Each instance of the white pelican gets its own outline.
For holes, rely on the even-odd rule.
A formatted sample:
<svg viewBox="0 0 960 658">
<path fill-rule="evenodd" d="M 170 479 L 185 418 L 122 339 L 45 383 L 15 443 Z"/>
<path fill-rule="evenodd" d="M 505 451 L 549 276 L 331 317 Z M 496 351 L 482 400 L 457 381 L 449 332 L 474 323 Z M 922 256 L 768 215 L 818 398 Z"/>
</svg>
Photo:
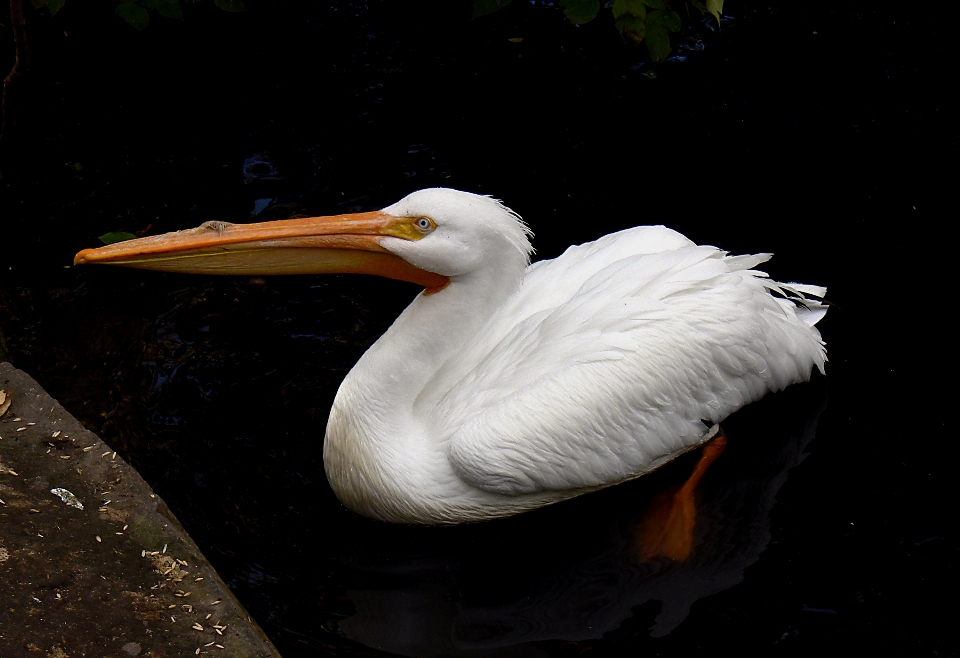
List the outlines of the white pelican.
<svg viewBox="0 0 960 658">
<path fill-rule="evenodd" d="M 235 274 L 365 272 L 414 282 L 426 287 L 352 369 L 340 387 L 329 416 L 324 447 L 325 472 L 335 493 L 348 508 L 372 518 L 401 523 L 447 524 L 490 519 L 515 514 L 638 477 L 710 439 L 718 422 L 750 401 L 809 378 L 814 366 L 823 371 L 826 349 L 814 324 L 825 314 L 823 287 L 776 283 L 754 269 L 771 255 L 731 256 L 713 246 L 699 246 L 664 226 L 637 226 L 567 250 L 557 259 L 530 264 L 530 231 L 517 215 L 492 198 L 446 189 L 421 190 L 378 212 L 238 225 L 210 221 L 199 228 L 124 242 L 78 253 L 75 263 L 102 263 L 169 271 Z"/>
</svg>

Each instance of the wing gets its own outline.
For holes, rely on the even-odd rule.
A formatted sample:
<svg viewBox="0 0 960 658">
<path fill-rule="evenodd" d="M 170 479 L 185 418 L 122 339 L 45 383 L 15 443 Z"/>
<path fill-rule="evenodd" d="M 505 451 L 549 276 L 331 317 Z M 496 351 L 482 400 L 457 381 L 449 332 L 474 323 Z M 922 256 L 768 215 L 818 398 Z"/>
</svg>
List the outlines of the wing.
<svg viewBox="0 0 960 658">
<path fill-rule="evenodd" d="M 699 246 L 664 227 L 637 227 L 570 249 L 557 259 L 531 264 L 520 289 L 493 317 L 459 357 L 442 368 L 418 397 L 416 409 L 446 446 L 451 464 L 460 477 L 482 490 L 511 495 L 601 486 L 636 476 L 700 440 L 708 428 L 703 421 L 716 422 L 766 393 L 808 378 L 813 366 L 823 367 L 826 352 L 813 323 L 822 316 L 822 308 L 810 295 L 822 295 L 824 290 L 810 286 L 776 284 L 752 269 L 770 255 L 732 257 L 713 247 Z"/>
</svg>

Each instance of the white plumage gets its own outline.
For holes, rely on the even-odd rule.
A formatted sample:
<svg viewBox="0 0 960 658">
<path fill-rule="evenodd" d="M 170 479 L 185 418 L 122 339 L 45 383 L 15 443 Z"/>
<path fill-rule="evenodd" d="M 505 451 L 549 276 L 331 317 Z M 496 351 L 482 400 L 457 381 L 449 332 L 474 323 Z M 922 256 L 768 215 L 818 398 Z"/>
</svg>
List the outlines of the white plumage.
<svg viewBox="0 0 960 658">
<path fill-rule="evenodd" d="M 448 276 L 450 285 L 434 294 L 420 294 L 347 376 L 335 400 L 327 428 L 324 457 L 327 476 L 340 501 L 357 512 L 386 521 L 433 524 L 472 521 L 505 516 L 637 477 L 702 443 L 711 425 L 765 394 L 808 379 L 814 366 L 823 371 L 826 350 L 814 325 L 825 313 L 822 287 L 775 283 L 754 268 L 770 255 L 730 256 L 715 247 L 698 246 L 674 231 L 660 226 L 634 227 L 567 250 L 560 258 L 529 265 L 529 232 L 518 217 L 491 198 L 439 189 L 416 192 L 382 212 L 397 217 L 429 217 L 437 227 L 420 240 L 383 237 L 378 244 L 420 269 Z"/>
</svg>

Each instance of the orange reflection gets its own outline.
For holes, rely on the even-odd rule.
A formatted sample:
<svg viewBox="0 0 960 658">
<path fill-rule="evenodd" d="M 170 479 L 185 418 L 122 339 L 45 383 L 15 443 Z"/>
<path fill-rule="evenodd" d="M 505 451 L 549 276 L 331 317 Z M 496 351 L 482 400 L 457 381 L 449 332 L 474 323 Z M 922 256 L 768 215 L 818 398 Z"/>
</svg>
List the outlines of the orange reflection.
<svg viewBox="0 0 960 658">
<path fill-rule="evenodd" d="M 704 446 L 699 459 L 689 478 L 681 485 L 675 485 L 655 497 L 640 523 L 638 531 L 637 542 L 642 560 L 646 561 L 659 557 L 680 561 L 686 560 L 691 554 L 693 547 L 693 539 L 697 513 L 694 494 L 697 485 L 709 466 L 723 451 L 727 442 L 726 435 L 721 433 Z"/>
</svg>

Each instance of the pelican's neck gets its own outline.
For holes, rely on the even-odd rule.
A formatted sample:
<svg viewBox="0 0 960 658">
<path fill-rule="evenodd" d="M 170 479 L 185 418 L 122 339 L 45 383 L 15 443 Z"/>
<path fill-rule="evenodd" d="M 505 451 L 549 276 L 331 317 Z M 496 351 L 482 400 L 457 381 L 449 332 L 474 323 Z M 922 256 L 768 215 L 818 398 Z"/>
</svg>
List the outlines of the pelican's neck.
<svg viewBox="0 0 960 658">
<path fill-rule="evenodd" d="M 519 261 L 515 264 L 492 266 L 454 277 L 446 288 L 432 295 L 420 294 L 387 331 L 363 356 L 348 376 L 347 384 L 353 380 L 362 386 L 368 405 L 363 412 L 368 414 L 377 411 L 390 416 L 391 424 L 401 420 L 398 416 L 412 413 L 414 400 L 434 374 L 449 360 L 455 357 L 489 319 L 517 289 L 522 281 L 525 264 Z"/>
<path fill-rule="evenodd" d="M 443 438 L 431 434 L 416 415 L 414 405 L 418 395 L 446 362 L 455 357 L 520 285 L 526 265 L 521 260 L 515 264 L 484 269 L 453 277 L 447 287 L 432 295 L 420 294 L 380 339 L 363 356 L 342 383 L 330 412 L 324 446 L 324 464 L 328 480 L 340 500 L 348 507 L 364 515 L 397 522 L 410 522 L 427 518 L 441 518 L 443 507 L 432 508 L 464 487 L 451 468 L 442 447 Z"/>
</svg>

